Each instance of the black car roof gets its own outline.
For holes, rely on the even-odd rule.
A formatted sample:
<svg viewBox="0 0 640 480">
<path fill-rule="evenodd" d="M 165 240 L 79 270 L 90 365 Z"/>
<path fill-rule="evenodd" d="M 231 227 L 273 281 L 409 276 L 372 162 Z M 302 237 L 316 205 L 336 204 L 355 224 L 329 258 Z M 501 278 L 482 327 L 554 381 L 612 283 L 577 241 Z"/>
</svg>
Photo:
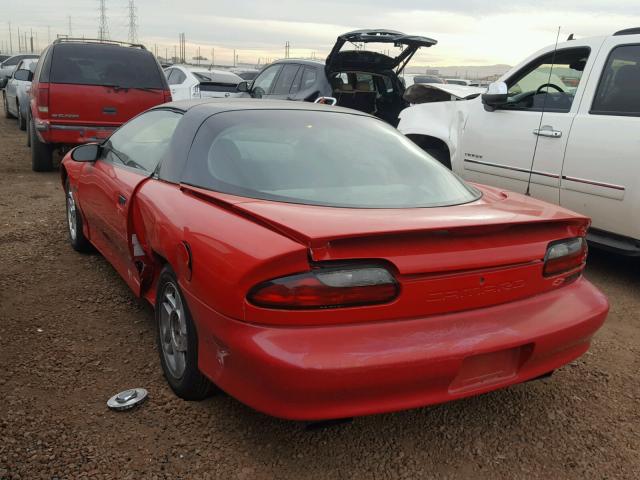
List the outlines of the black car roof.
<svg viewBox="0 0 640 480">
<path fill-rule="evenodd" d="M 189 100 L 172 102 L 157 106 L 150 110 L 170 109 L 184 113 L 174 132 L 170 145 L 171 162 L 161 162 L 158 174 L 160 179 L 173 183 L 179 183 L 184 166 L 187 161 L 188 155 L 196 133 L 202 124 L 210 117 L 219 113 L 235 111 L 276 110 L 332 112 L 369 117 L 377 120 L 376 117 L 354 110 L 333 106 L 304 102 L 236 98 L 232 99 Z"/>
<path fill-rule="evenodd" d="M 330 111 L 348 114 L 355 114 L 363 116 L 372 116 L 365 113 L 350 109 L 334 106 L 305 102 L 297 102 L 281 100 L 272 100 L 248 98 L 221 98 L 219 99 L 199 99 L 176 101 L 160 105 L 153 108 L 157 109 L 168 108 L 206 117 L 222 112 L 248 110 L 292 110 L 315 111 Z"/>
</svg>

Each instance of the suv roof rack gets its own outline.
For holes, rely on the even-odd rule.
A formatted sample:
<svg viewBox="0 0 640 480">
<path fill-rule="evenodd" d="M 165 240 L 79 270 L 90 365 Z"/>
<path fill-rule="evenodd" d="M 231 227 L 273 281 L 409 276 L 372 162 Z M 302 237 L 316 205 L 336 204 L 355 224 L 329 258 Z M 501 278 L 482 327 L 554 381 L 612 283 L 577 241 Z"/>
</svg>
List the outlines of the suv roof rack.
<svg viewBox="0 0 640 480">
<path fill-rule="evenodd" d="M 630 28 L 618 31 L 614 33 L 614 36 L 632 35 L 636 34 L 640 34 L 640 27 L 636 27 L 634 28 Z"/>
<path fill-rule="evenodd" d="M 141 44 L 132 43 L 113 40 L 106 40 L 86 38 L 60 36 L 53 41 L 52 44 L 69 43 L 95 43 L 113 45 L 128 47 L 138 48 L 146 50 L 145 46 Z"/>
</svg>

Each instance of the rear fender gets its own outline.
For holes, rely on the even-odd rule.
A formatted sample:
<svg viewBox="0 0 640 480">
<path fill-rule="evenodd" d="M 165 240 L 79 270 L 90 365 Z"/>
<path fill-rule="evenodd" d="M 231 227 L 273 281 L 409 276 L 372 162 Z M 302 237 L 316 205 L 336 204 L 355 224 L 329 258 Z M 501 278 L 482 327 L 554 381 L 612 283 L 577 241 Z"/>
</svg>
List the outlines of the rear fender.
<svg viewBox="0 0 640 480">
<path fill-rule="evenodd" d="M 453 170 L 459 173 L 460 169 L 457 161 L 462 134 L 468 117 L 468 108 L 470 101 L 448 101 L 420 104 L 411 106 L 401 112 L 398 128 L 400 132 L 406 135 L 429 137 L 439 140 L 447 146 L 450 153 L 451 166 Z"/>
</svg>

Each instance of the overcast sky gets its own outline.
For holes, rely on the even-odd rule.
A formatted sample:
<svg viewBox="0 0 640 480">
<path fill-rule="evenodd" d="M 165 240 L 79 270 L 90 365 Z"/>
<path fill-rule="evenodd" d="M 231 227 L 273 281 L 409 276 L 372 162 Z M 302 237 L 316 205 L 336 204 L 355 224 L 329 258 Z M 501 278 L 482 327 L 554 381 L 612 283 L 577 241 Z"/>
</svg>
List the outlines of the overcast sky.
<svg viewBox="0 0 640 480">
<path fill-rule="evenodd" d="M 136 0 L 139 40 L 152 49 L 157 45 L 159 55 L 164 55 L 165 49 L 171 54 L 180 32 L 186 32 L 189 56 L 194 55 L 199 44 L 202 56 L 211 57 L 211 48 L 215 48 L 216 63 L 232 63 L 232 50 L 236 49 L 241 62 L 255 62 L 259 59 L 283 57 L 285 41 L 291 42 L 291 56 L 309 57 L 313 51 L 318 58 L 326 55 L 338 34 L 358 28 L 386 28 L 435 38 L 439 43 L 434 47 L 422 50 L 411 64 L 439 66 L 458 65 L 514 64 L 541 47 L 554 43 L 558 26 L 562 27 L 561 40 L 573 32 L 579 37 L 610 34 L 622 28 L 640 26 L 640 0 L 507 0 L 500 2 L 476 0 L 274 0 Z M 6 49 L 9 42 L 8 21 L 12 24 L 14 51 L 17 47 L 17 31 L 34 31 L 40 47 L 57 34 L 67 34 L 70 15 L 73 36 L 96 37 L 98 28 L 98 0 L 0 0 L 0 48 Z M 128 0 L 106 0 L 109 32 L 112 38 L 126 41 L 128 34 Z"/>
</svg>

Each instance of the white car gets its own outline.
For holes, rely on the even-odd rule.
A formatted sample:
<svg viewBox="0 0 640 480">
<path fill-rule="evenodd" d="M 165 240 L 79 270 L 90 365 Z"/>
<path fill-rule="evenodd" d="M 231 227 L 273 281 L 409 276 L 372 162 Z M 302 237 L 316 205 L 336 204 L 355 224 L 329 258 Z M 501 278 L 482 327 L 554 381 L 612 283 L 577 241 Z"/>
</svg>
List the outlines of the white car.
<svg viewBox="0 0 640 480">
<path fill-rule="evenodd" d="M 4 93 L 4 101 L 5 115 L 8 117 L 17 117 L 19 128 L 26 131 L 26 119 L 28 118 L 29 98 L 28 96 L 34 71 L 38 62 L 38 58 L 27 58 L 20 61 L 15 71 L 13 72 L 6 85 Z"/>
<path fill-rule="evenodd" d="M 401 112 L 399 129 L 432 155 L 465 179 L 531 195 L 590 216 L 593 222 L 589 237 L 593 243 L 629 255 L 640 255 L 640 164 L 639 160 L 640 120 L 640 28 L 622 30 L 610 36 L 572 40 L 542 49 L 505 74 L 499 81 L 490 85 L 487 93 L 474 99 L 451 102 L 426 103 L 412 106 Z"/>
<path fill-rule="evenodd" d="M 210 71 L 204 67 L 199 67 L 178 65 L 174 65 L 164 70 L 171 92 L 173 100 L 184 100 L 196 98 L 215 98 L 244 97 L 248 95 L 237 91 L 237 85 L 244 80 L 239 76 L 229 71 L 216 69 Z"/>
</svg>

